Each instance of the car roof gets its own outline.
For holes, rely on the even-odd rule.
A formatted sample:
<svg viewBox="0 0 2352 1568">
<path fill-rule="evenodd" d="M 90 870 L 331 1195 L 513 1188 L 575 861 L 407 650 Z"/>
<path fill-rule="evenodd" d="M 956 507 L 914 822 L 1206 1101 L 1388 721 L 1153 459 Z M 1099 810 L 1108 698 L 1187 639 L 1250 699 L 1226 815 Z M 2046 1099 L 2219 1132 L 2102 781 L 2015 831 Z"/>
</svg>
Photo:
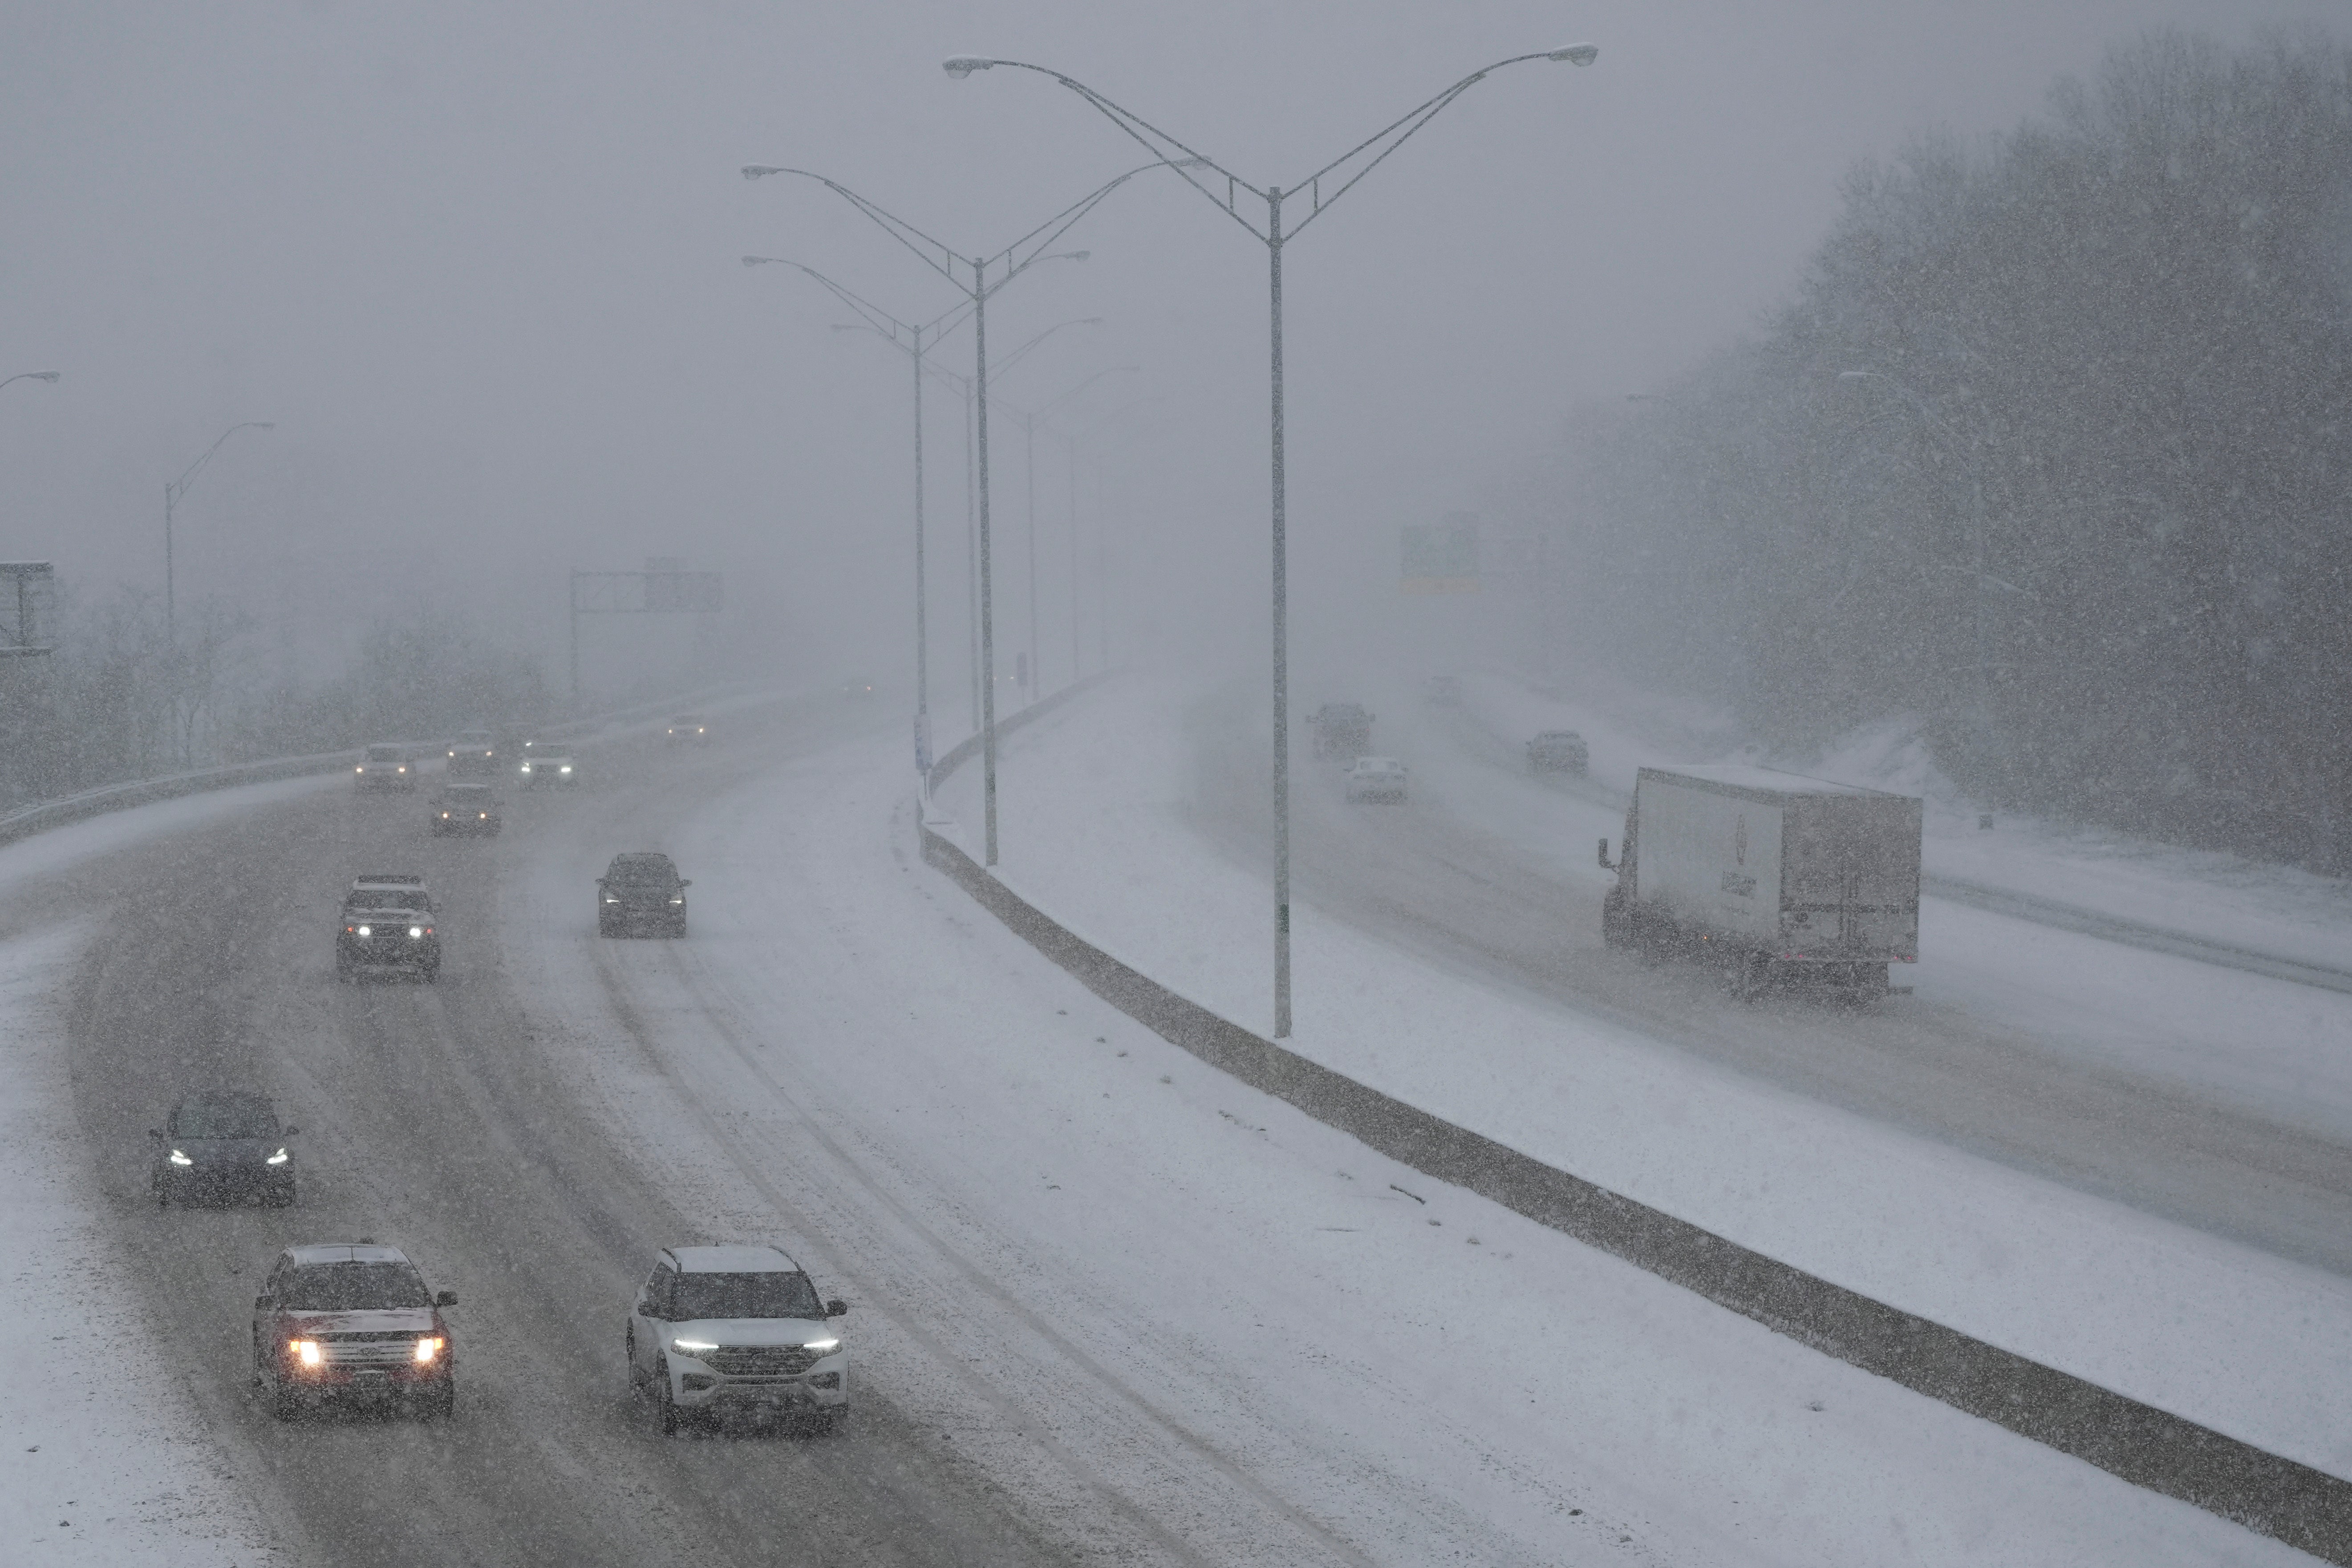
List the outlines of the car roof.
<svg viewBox="0 0 2352 1568">
<path fill-rule="evenodd" d="M 608 869 L 638 868 L 674 868 L 669 857 L 661 852 L 624 852 L 614 856 Z"/>
<path fill-rule="evenodd" d="M 698 713 L 683 713 L 676 716 L 672 722 L 703 722 L 703 716 Z"/>
<path fill-rule="evenodd" d="M 1535 738 L 1538 740 L 1580 739 L 1579 732 L 1571 730 L 1549 730 L 1538 733 Z"/>
<path fill-rule="evenodd" d="M 800 1266 L 779 1247 L 759 1244 L 730 1244 L 667 1248 L 666 1256 L 672 1259 L 680 1273 L 722 1273 L 802 1272 Z"/>
<path fill-rule="evenodd" d="M 421 875 L 383 873 L 365 873 L 353 877 L 351 886 L 355 890 L 381 888 L 420 889 L 425 886 L 425 879 Z"/>
<path fill-rule="evenodd" d="M 237 1090 L 207 1089 L 194 1092 L 184 1096 L 175 1110 L 196 1104 L 271 1107 L 268 1098 L 252 1091 Z"/>
<path fill-rule="evenodd" d="M 445 795 L 481 795 L 492 793 L 495 785 L 486 781 L 460 781 L 448 783 L 443 786 Z"/>
<path fill-rule="evenodd" d="M 287 1248 L 284 1256 L 298 1268 L 348 1263 L 408 1263 L 405 1254 L 396 1247 L 369 1243 L 299 1244 Z"/>
<path fill-rule="evenodd" d="M 1391 769 L 1401 769 L 1402 765 L 1400 760 L 1391 757 L 1379 756 L 1365 756 L 1358 759 L 1354 765 L 1360 769 L 1383 770 Z"/>
</svg>

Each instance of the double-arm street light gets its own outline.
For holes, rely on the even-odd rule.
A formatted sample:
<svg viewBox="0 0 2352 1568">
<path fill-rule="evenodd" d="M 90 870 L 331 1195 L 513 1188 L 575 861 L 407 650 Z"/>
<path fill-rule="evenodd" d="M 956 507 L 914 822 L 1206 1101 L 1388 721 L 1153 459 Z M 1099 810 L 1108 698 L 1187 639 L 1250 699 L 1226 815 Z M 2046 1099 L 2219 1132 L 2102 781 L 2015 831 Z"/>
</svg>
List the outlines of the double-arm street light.
<svg viewBox="0 0 2352 1568">
<path fill-rule="evenodd" d="M 913 369 L 913 499 L 917 701 L 915 726 L 919 769 L 928 770 L 932 753 L 928 703 L 928 641 L 922 392 L 928 334 L 932 344 L 968 307 L 960 306 L 931 322 L 918 324 L 904 322 L 817 270 L 798 262 L 776 258 L 747 256 L 741 258 L 746 268 L 770 265 L 790 268 L 818 282 L 862 319 L 866 328 L 908 354 Z"/>
<path fill-rule="evenodd" d="M 1037 573 L 1034 438 L 1038 429 L 1053 414 L 1108 375 L 1139 372 L 1140 366 L 1126 365 L 1098 371 L 1041 407 L 1027 413 L 1005 405 L 1024 433 L 1024 480 L 1027 507 L 1026 552 L 1027 558 L 1028 655 L 1029 680 L 1024 700 L 1034 700 L 1043 685 L 1039 628 L 1040 622 Z M 1076 662 L 1074 652 L 1072 680 L 1077 679 Z M 1071 526 L 1076 526 L 1074 502 Z M 1073 568 L 1075 572 L 1075 549 L 1073 545 Z"/>
<path fill-rule="evenodd" d="M 247 421 L 231 426 L 175 480 L 168 482 L 164 488 L 164 500 L 167 630 L 167 650 L 176 648 L 175 571 L 173 531 L 173 510 L 195 479 L 223 445 L 240 429 L 253 428 L 266 431 L 275 429 L 272 422 Z"/>
<path fill-rule="evenodd" d="M 1444 109 L 1497 69 L 1531 61 L 1556 61 L 1588 67 L 1598 56 L 1595 45 L 1580 44 L 1500 60 L 1459 80 L 1288 188 L 1291 200 L 1304 188 L 1309 196 L 1310 211 L 1286 232 L 1283 186 L 1256 187 L 1076 79 L 1047 68 L 1010 59 L 961 56 L 942 62 L 948 75 L 959 79 L 1000 66 L 1045 75 L 1077 94 L 1145 149 L 1177 168 L 1185 179 L 1265 247 L 1269 256 L 1272 467 L 1271 470 L 1275 880 L 1275 1038 L 1287 1037 L 1291 1026 L 1286 522 L 1282 302 L 1282 257 L 1285 245 Z M 1244 192 L 1264 205 L 1264 219 L 1243 215 L 1238 198 Z M 1220 196 L 1202 175 L 1221 176 L 1227 189 Z M 1320 186 L 1328 177 L 1336 186 L 1327 196 Z"/>
<path fill-rule="evenodd" d="M 782 174 L 816 181 L 841 196 L 956 287 L 971 304 L 975 329 L 975 392 L 982 659 L 984 668 L 982 726 L 985 864 L 997 862 L 997 828 L 993 669 L 992 589 L 990 541 L 985 303 L 992 295 L 1047 256 L 1053 244 L 1112 193 L 1138 174 L 1169 163 L 1166 158 L 1157 158 L 1107 183 L 1001 250 L 984 255 L 961 255 L 835 180 L 803 169 L 750 164 L 740 171 L 748 181 Z M 1069 253 L 1082 260 L 1085 252 Z"/>
<path fill-rule="evenodd" d="M 982 729 L 980 626 L 974 482 L 973 410 L 974 378 L 961 375 L 932 362 L 925 366 L 956 391 L 962 405 L 966 465 L 967 521 L 967 605 L 970 624 L 971 722 L 975 734 Z M 1099 326 L 1102 317 L 1066 320 L 1039 332 L 997 363 L 996 372 L 1000 378 L 1054 334 L 1070 326 Z M 866 332 L 890 342 L 889 335 L 869 324 L 836 323 L 835 331 Z M 1060 258 L 1084 259 L 1087 253 L 1082 251 L 1042 258 L 1047 260 Z"/>
</svg>

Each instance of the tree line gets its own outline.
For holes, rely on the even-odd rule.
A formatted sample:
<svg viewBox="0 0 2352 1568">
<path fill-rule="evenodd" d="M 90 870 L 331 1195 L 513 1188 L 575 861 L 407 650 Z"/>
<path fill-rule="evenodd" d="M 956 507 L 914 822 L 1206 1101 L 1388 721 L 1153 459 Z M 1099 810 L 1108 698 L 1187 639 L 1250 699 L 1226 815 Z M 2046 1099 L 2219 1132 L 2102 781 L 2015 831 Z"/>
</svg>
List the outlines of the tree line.
<svg viewBox="0 0 2352 1568">
<path fill-rule="evenodd" d="M 107 784 L 205 766 L 344 750 L 379 740 L 436 742 L 472 721 L 544 718 L 553 704 L 538 662 L 485 637 L 462 615 L 435 610 L 369 626 L 341 667 L 322 679 L 268 655 L 253 617 L 215 601 L 184 613 L 176 638 L 167 637 L 163 614 L 152 596 L 126 589 L 86 610 L 69 604 L 55 621 L 60 631 L 54 654 L 0 661 L 0 809 Z"/>
<path fill-rule="evenodd" d="M 1930 134 L 1848 177 L 1842 211 L 1788 305 L 1668 393 L 1579 420 L 1571 435 L 1576 575 L 1557 587 L 1587 646 L 1642 677 L 1727 697 L 1760 732 L 1807 742 L 1898 713 L 1915 714 L 1945 771 L 1978 799 L 2327 867 L 2352 869 L 2352 49 L 2301 30 L 2232 47 L 2181 32 L 2153 33 L 2111 53 L 2095 79 L 2061 81 L 2041 116 L 1979 142 Z"/>
</svg>

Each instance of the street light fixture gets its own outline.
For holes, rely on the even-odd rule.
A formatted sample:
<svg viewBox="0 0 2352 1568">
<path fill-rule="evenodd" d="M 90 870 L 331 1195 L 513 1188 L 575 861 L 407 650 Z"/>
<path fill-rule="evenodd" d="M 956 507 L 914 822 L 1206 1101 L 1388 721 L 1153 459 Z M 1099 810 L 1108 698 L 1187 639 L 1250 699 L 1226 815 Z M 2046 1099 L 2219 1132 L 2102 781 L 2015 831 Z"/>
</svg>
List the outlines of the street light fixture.
<svg viewBox="0 0 2352 1568">
<path fill-rule="evenodd" d="M 1171 165 L 1168 158 L 1158 158 L 1115 178 L 1045 221 L 1009 246 L 988 255 L 962 255 L 833 179 L 806 170 L 776 165 L 745 165 L 740 172 L 748 181 L 783 174 L 814 180 L 841 196 L 950 282 L 971 303 L 975 329 L 975 395 L 982 660 L 983 667 L 982 719 L 984 864 L 997 864 L 996 748 L 993 681 L 993 626 L 987 424 L 988 412 L 985 305 L 987 299 L 1029 268 L 1048 258 L 1049 247 L 1118 188 L 1150 169 Z M 1087 251 L 1053 253 L 1083 261 Z M 992 266 L 999 275 L 992 282 L 988 275 Z"/>
<path fill-rule="evenodd" d="M 1185 180 L 1266 247 L 1269 257 L 1271 422 L 1271 497 L 1274 774 L 1273 779 L 1275 931 L 1274 1038 L 1287 1037 L 1291 1025 L 1286 496 L 1282 288 L 1283 247 L 1457 98 L 1499 68 L 1539 59 L 1588 67 L 1598 56 L 1598 47 L 1581 42 L 1555 49 L 1512 57 L 1475 71 L 1416 107 L 1292 186 L 1255 186 L 1075 79 L 1045 67 L 1015 60 L 975 56 L 952 56 L 942 63 L 950 77 L 960 79 L 1001 66 L 1049 77 L 1096 108 L 1131 139 L 1177 169 Z M 1311 205 L 1307 216 L 1286 232 L 1283 220 L 1286 194 L 1294 201 L 1303 187 Z M 1241 214 L 1239 201 L 1244 192 L 1265 204 L 1263 225 Z M 1203 172 L 1223 177 L 1226 188 L 1221 195 L 1197 175 Z M 1320 187 L 1326 177 L 1336 182 L 1328 196 Z"/>
<path fill-rule="evenodd" d="M 0 380 L 0 386 L 5 386 L 19 380 L 35 380 L 54 384 L 61 379 L 61 372 L 52 369 L 18 374 Z"/>
<path fill-rule="evenodd" d="M 198 475 L 226 442 L 238 431 L 248 427 L 266 431 L 274 430 L 274 422 L 247 421 L 230 426 L 178 479 L 168 482 L 164 488 L 165 511 L 167 631 L 167 650 L 176 648 L 175 574 L 173 531 L 173 514 L 176 506 Z"/>
</svg>

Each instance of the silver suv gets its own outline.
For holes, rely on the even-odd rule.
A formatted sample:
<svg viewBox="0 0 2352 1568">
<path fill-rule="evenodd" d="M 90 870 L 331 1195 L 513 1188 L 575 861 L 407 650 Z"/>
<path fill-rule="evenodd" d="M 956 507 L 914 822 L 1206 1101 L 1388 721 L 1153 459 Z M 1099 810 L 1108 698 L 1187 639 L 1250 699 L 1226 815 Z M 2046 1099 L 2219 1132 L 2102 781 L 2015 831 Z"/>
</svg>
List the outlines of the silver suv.
<svg viewBox="0 0 2352 1568">
<path fill-rule="evenodd" d="M 782 1250 L 761 1244 L 675 1247 L 662 1252 L 628 1319 L 625 1345 L 631 1389 L 651 1394 L 661 1435 L 672 1436 L 686 1420 L 716 1420 L 730 1411 L 770 1420 L 795 1416 L 838 1427 L 848 1415 L 847 1350 L 828 1321 L 848 1310 L 842 1300 L 821 1301 L 806 1272 Z"/>
</svg>

